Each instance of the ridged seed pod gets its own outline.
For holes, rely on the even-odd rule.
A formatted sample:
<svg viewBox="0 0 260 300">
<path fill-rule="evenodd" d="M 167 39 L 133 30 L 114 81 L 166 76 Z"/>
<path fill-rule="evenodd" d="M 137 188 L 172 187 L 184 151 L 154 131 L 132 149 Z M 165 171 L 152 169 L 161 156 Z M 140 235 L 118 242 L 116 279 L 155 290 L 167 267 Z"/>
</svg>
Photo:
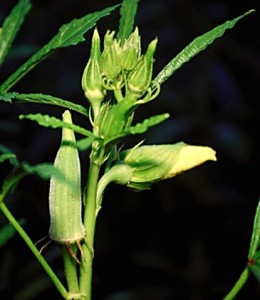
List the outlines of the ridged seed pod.
<svg viewBox="0 0 260 300">
<path fill-rule="evenodd" d="M 77 243 L 85 237 L 85 230 L 82 221 L 81 210 L 82 212 L 81 189 L 81 175 L 78 151 L 73 145 L 75 145 L 75 137 L 74 133 L 71 129 L 63 128 L 62 131 L 62 137 L 61 144 L 55 159 L 54 166 L 63 174 L 65 179 L 61 179 L 53 176 L 50 181 L 49 201 L 50 219 L 49 235 L 51 239 L 60 243 L 67 244 Z M 72 120 L 70 112 L 68 110 L 63 113 L 63 121 L 72 124 Z"/>
</svg>

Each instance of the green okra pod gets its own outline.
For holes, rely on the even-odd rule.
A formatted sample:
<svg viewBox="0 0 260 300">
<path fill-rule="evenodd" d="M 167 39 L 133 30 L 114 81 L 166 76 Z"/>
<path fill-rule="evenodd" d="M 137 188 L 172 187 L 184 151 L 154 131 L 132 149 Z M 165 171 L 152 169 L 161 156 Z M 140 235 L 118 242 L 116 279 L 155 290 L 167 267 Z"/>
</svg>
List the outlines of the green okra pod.
<svg viewBox="0 0 260 300">
<path fill-rule="evenodd" d="M 68 245 L 69 244 L 76 243 L 85 238 L 85 230 L 82 221 L 82 210 L 81 187 L 81 176 L 80 163 L 78 151 L 75 145 L 76 142 L 74 133 L 71 129 L 63 128 L 62 133 L 61 145 L 58 151 L 53 165 L 64 175 L 64 179 L 52 177 L 50 181 L 49 199 L 50 221 L 49 236 L 54 241 Z M 63 114 L 63 121 L 72 124 L 72 120 L 70 112 L 67 109 Z"/>
</svg>

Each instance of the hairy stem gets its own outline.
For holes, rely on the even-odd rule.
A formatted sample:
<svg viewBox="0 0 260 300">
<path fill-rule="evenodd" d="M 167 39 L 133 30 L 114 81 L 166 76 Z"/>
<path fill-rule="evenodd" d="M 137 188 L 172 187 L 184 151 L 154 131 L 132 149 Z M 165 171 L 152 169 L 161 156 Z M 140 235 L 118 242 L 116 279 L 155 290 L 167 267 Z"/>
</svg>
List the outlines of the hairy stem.
<svg viewBox="0 0 260 300">
<path fill-rule="evenodd" d="M 223 300 L 230 300 L 234 299 L 246 282 L 249 276 L 249 272 L 248 267 L 246 267 L 241 274 L 239 278 L 231 290 L 225 297 Z"/>
<path fill-rule="evenodd" d="M 45 271 L 52 281 L 63 298 L 66 299 L 68 298 L 68 293 L 65 288 L 51 268 L 47 262 L 38 250 L 30 238 L 20 225 L 16 220 L 4 203 L 1 203 L 0 208 L 7 219 L 12 225 L 19 234 L 30 249 Z"/>
</svg>

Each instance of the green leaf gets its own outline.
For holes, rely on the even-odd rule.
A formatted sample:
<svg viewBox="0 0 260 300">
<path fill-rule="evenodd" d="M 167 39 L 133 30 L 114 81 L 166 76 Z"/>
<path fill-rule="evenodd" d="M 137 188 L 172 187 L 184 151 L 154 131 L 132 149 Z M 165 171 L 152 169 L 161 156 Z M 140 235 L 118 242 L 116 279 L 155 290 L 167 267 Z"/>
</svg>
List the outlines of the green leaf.
<svg viewBox="0 0 260 300">
<path fill-rule="evenodd" d="M 178 69 L 196 55 L 207 48 L 214 40 L 220 37 L 224 34 L 227 29 L 230 29 L 242 18 L 253 12 L 255 10 L 250 10 L 244 14 L 232 20 L 226 21 L 225 23 L 218 26 L 204 34 L 196 38 L 186 47 L 175 57 L 170 61 L 156 77 L 152 82 L 152 86 L 159 85 L 166 81 L 169 77 L 173 75 L 177 69 Z"/>
<path fill-rule="evenodd" d="M 4 200 L 7 195 L 13 191 L 22 178 L 26 176 L 26 173 L 20 168 L 16 168 L 18 169 L 14 169 L 4 180 L 2 186 L 1 194 L 2 196 L 2 201 Z"/>
<path fill-rule="evenodd" d="M 20 114 L 19 119 L 27 119 L 32 121 L 36 121 L 39 125 L 46 127 L 57 128 L 67 128 L 72 130 L 85 136 L 92 137 L 93 137 L 93 134 L 89 131 L 77 125 L 73 124 L 67 123 L 55 117 L 47 115 L 43 115 L 39 113 L 35 114 L 21 115 Z"/>
<path fill-rule="evenodd" d="M 136 124 L 136 125 L 131 126 L 122 132 L 118 135 L 116 135 L 105 141 L 105 145 L 111 144 L 110 143 L 121 139 L 126 136 L 130 134 L 132 135 L 141 134 L 147 131 L 149 128 L 159 124 L 167 119 L 170 115 L 167 113 L 164 114 L 156 115 L 146 119 L 141 122 Z"/>
<path fill-rule="evenodd" d="M 77 44 L 84 41 L 84 34 L 89 30 L 94 27 L 97 21 L 103 17 L 107 16 L 111 11 L 118 7 L 118 5 L 115 5 L 94 13 L 89 14 L 79 19 L 75 19 L 68 23 L 62 26 L 57 34 L 44 46 L 39 50 L 21 66 L 1 85 L 0 90 L 3 94 L 4 93 L 11 89 L 15 84 L 41 61 L 49 55 L 56 49 L 66 47 Z"/>
<path fill-rule="evenodd" d="M 249 260 L 255 257 L 255 256 L 260 245 L 260 198 L 258 204 L 256 211 L 254 220 L 252 236 L 251 237 L 250 247 L 249 249 L 248 258 Z"/>
<path fill-rule="evenodd" d="M 16 96 L 16 93 L 14 92 L 10 93 L 4 94 L 0 94 L 0 100 L 4 100 L 3 101 L 11 103 L 13 98 L 17 97 Z"/>
<path fill-rule="evenodd" d="M 23 22 L 25 16 L 31 7 L 29 0 L 20 0 L 15 7 L 14 7 L 9 15 L 5 20 L 2 27 L 0 38 L 0 65 L 1 65 L 5 58 L 19 29 Z"/>
<path fill-rule="evenodd" d="M 257 264 L 251 265 L 249 267 L 250 270 L 258 281 L 259 283 L 260 281 L 260 263 L 255 263 Z"/>
<path fill-rule="evenodd" d="M 33 166 L 28 163 L 23 162 L 22 165 L 22 167 L 27 174 L 35 174 L 39 176 L 41 178 L 45 180 L 47 180 L 51 178 L 53 176 L 62 180 L 66 180 L 62 172 L 52 165 L 53 164 L 47 163 L 43 163 L 35 165 L 33 165 Z"/>
<path fill-rule="evenodd" d="M 84 138 L 78 141 L 77 141 L 76 145 L 77 149 L 81 150 L 79 151 L 84 151 L 90 148 L 95 138 L 93 137 L 87 137 L 89 138 Z"/>
<path fill-rule="evenodd" d="M 9 161 L 13 166 L 17 167 L 19 163 L 16 157 L 16 156 L 11 150 L 4 146 L 0 144 L 0 153 L 1 151 L 2 155 L 0 155 L 0 163 L 6 160 L 10 160 Z"/>
<path fill-rule="evenodd" d="M 13 238 L 16 232 L 16 231 L 12 225 L 10 224 L 5 224 L 0 230 L 0 247 L 7 243 L 11 238 Z M 25 224 L 25 220 L 23 219 L 21 219 L 18 221 L 20 225 L 24 225 Z"/>
<path fill-rule="evenodd" d="M 120 12 L 121 17 L 120 20 L 119 27 L 119 31 L 117 37 L 119 39 L 123 42 L 124 40 L 128 39 L 128 38 L 133 30 L 138 3 L 138 0 L 124 0 L 121 7 Z"/>
<path fill-rule="evenodd" d="M 6 160 L 11 160 L 17 157 L 15 155 L 10 153 L 8 153 L 0 155 L 0 163 L 4 162 Z"/>
<path fill-rule="evenodd" d="M 31 165 L 27 162 L 23 162 L 18 164 L 20 165 L 16 168 L 4 179 L 1 191 L 0 198 L 0 202 L 4 200 L 8 194 L 12 192 L 16 187 L 19 182 L 26 176 L 35 174 L 41 178 L 45 180 L 46 180 L 50 179 L 52 175 L 53 176 L 61 180 L 67 181 L 66 180 L 66 179 L 61 171 L 59 170 L 51 164 L 49 163 L 42 163 L 35 165 Z"/>
<path fill-rule="evenodd" d="M 168 119 L 170 115 L 167 113 L 164 114 L 156 115 L 146 119 L 140 123 L 138 123 L 135 125 L 128 128 L 126 132 L 127 134 L 129 133 L 133 135 L 137 134 L 141 134 L 147 131 L 149 128 L 159 124 Z"/>
<path fill-rule="evenodd" d="M 0 100 L 5 100 L 5 101 L 9 100 L 10 103 L 13 99 L 20 101 L 30 103 L 35 103 L 44 104 L 55 105 L 59 107 L 62 107 L 77 112 L 86 116 L 88 116 L 88 111 L 84 106 L 77 104 L 73 103 L 73 102 L 56 97 L 49 95 L 39 93 L 25 94 L 21 94 L 15 92 L 9 93 L 2 95 L 0 95 Z"/>
</svg>

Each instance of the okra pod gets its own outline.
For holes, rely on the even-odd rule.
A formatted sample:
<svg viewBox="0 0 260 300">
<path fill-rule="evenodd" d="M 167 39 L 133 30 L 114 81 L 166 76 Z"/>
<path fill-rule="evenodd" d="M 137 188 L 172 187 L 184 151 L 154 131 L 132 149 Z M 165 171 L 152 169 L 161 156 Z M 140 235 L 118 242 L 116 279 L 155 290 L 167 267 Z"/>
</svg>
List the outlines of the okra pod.
<svg viewBox="0 0 260 300">
<path fill-rule="evenodd" d="M 54 241 L 68 245 L 69 244 L 77 243 L 85 237 L 85 230 L 82 221 L 82 210 L 81 187 L 81 176 L 80 163 L 78 151 L 75 145 L 76 141 L 74 131 L 67 128 L 62 128 L 62 135 L 61 144 L 54 162 L 54 166 L 63 174 L 64 179 L 53 176 L 50 181 L 49 200 L 50 221 L 49 236 Z M 70 112 L 67 109 L 63 114 L 63 121 L 72 124 L 72 120 Z"/>
</svg>

